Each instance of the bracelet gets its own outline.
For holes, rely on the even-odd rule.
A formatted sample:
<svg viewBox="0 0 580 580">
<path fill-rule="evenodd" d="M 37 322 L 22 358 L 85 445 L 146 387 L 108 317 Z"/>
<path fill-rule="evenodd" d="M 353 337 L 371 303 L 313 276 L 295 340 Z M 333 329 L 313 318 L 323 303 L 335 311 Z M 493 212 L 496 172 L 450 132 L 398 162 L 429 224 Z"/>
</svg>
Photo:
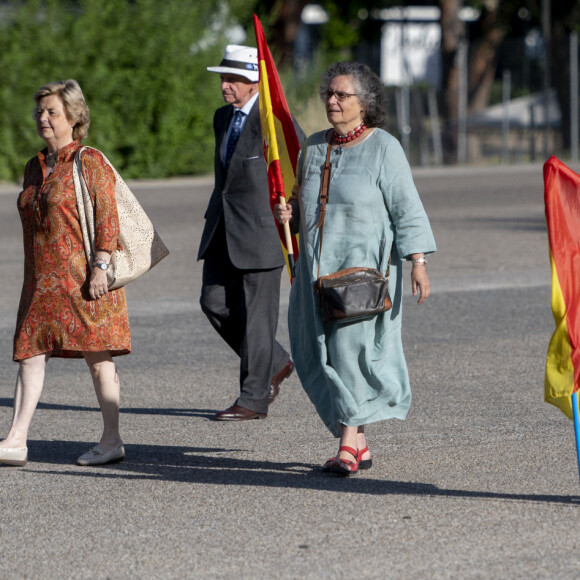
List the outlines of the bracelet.
<svg viewBox="0 0 580 580">
<path fill-rule="evenodd" d="M 415 258 L 417 259 L 412 259 L 412 264 L 413 266 L 419 264 L 423 265 L 427 265 L 428 261 L 427 262 L 426 258 Z"/>
</svg>

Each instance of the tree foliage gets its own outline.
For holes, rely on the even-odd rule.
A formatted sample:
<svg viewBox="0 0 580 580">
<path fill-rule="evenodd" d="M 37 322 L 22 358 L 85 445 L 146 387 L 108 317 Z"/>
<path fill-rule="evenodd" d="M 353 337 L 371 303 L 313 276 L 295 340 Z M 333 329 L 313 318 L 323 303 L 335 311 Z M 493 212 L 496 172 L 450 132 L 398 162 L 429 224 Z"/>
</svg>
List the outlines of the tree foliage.
<svg viewBox="0 0 580 580">
<path fill-rule="evenodd" d="M 206 72 L 207 65 L 220 61 L 226 41 L 225 34 L 236 12 L 251 12 L 252 0 L 238 0 L 225 4 L 219 0 L 190 1 L 174 0 L 136 0 L 129 2 L 114 0 L 26 0 L 15 4 L 0 23 L 0 179 L 17 180 L 22 173 L 25 161 L 44 146 L 36 134 L 32 118 L 33 94 L 43 84 L 61 79 L 74 78 L 79 81 L 91 112 L 91 128 L 86 144 L 101 148 L 126 177 L 157 177 L 211 172 L 213 165 L 213 110 L 222 104 L 217 76 Z"/>
<path fill-rule="evenodd" d="M 473 113 L 483 110 L 489 103 L 491 88 L 497 73 L 501 44 L 513 31 L 513 27 L 524 11 L 528 15 L 531 25 L 542 28 L 542 0 L 473 0 L 469 2 L 461 0 L 439 0 L 442 13 L 442 54 L 443 58 L 445 101 L 444 113 L 447 121 L 452 123 L 457 117 L 457 98 L 458 90 L 457 50 L 461 39 L 469 39 L 468 92 L 468 112 Z M 569 129 L 570 109 L 569 88 L 570 84 L 569 65 L 569 34 L 580 29 L 580 6 L 576 0 L 550 0 L 550 43 L 551 69 L 558 72 L 552 76 L 552 84 L 556 89 L 563 117 L 562 129 L 565 145 L 569 144 L 570 133 Z M 480 17 L 468 31 L 459 18 L 459 11 L 465 3 L 480 9 Z M 448 144 L 448 149 L 452 154 L 452 148 Z"/>
<path fill-rule="evenodd" d="M 368 63 L 378 72 L 381 25 L 376 10 L 403 4 L 433 4 L 432 0 L 377 0 L 319 0 L 330 19 L 317 30 L 318 48 L 313 61 L 297 73 L 293 65 L 293 45 L 305 0 L 103 0 L 16 0 L 0 4 L 0 180 L 18 180 L 28 159 L 43 146 L 31 117 L 34 92 L 44 83 L 72 77 L 79 81 L 91 110 L 92 123 L 87 144 L 101 148 L 126 177 L 150 178 L 212 172 L 213 163 L 213 111 L 222 104 L 218 78 L 205 68 L 220 61 L 225 43 L 239 41 L 228 35 L 234 23 L 246 31 L 246 44 L 255 45 L 252 15 L 256 11 L 264 27 L 268 43 L 279 69 L 291 109 L 308 130 L 310 121 L 302 118 L 312 114 L 315 126 L 321 113 L 316 94 L 321 71 L 332 61 L 354 59 Z M 487 105 L 492 84 L 497 77 L 498 56 L 503 40 L 509 36 L 522 8 L 529 10 L 536 28 L 541 19 L 542 0 L 440 0 L 444 86 L 443 115 L 452 124 L 457 112 L 457 46 L 462 37 L 470 40 L 469 110 L 474 113 Z M 551 0 L 552 16 L 552 77 L 562 106 L 566 142 L 569 110 L 568 34 L 579 29 L 580 11 L 578 0 Z M 481 10 L 480 20 L 468 27 L 458 18 L 459 8 L 469 5 Z"/>
</svg>

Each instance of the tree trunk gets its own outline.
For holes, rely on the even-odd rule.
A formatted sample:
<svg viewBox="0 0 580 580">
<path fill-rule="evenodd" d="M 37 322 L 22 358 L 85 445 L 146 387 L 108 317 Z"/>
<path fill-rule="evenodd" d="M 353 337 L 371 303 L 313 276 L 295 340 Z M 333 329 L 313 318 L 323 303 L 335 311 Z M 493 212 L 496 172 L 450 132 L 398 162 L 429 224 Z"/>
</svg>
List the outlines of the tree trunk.
<svg viewBox="0 0 580 580">
<path fill-rule="evenodd" d="M 497 68 L 498 55 L 500 45 L 507 33 L 507 28 L 500 18 L 498 12 L 498 0 L 496 0 L 495 5 L 483 9 L 481 15 L 479 23 L 479 33 L 474 41 L 470 44 L 469 75 L 468 85 L 469 87 L 468 110 L 470 114 L 482 111 L 488 105 L 491 90 Z"/>
<path fill-rule="evenodd" d="M 441 18 L 441 53 L 442 61 L 443 101 L 442 109 L 444 117 L 444 127 L 442 137 L 445 163 L 454 163 L 456 159 L 457 143 L 458 93 L 459 81 L 459 70 L 457 66 L 457 54 L 460 42 L 465 38 L 465 25 L 459 18 L 459 11 L 463 5 L 463 0 L 440 0 Z"/>
<path fill-rule="evenodd" d="M 570 80 L 570 35 L 580 17 L 580 7 L 577 3 L 566 1 L 557 3 L 552 0 L 552 29 L 551 62 L 552 70 L 558 72 L 552 76 L 552 83 L 556 91 L 561 110 L 562 120 L 562 135 L 565 148 L 569 149 L 571 142 Z"/>
<path fill-rule="evenodd" d="M 441 46 L 442 56 L 442 68 L 444 99 L 444 113 L 447 121 L 452 121 L 457 119 L 458 100 L 458 72 L 456 59 L 458 47 L 461 40 L 465 39 L 465 25 L 459 18 L 459 11 L 463 5 L 463 0 L 440 0 L 441 18 L 441 28 L 442 42 Z"/>
<path fill-rule="evenodd" d="M 301 19 L 302 10 L 310 0 L 282 0 L 277 2 L 273 10 L 274 16 L 271 27 L 271 37 L 268 38 L 268 43 L 278 63 L 278 67 L 281 69 L 291 64 L 293 52 L 293 44 Z"/>
</svg>

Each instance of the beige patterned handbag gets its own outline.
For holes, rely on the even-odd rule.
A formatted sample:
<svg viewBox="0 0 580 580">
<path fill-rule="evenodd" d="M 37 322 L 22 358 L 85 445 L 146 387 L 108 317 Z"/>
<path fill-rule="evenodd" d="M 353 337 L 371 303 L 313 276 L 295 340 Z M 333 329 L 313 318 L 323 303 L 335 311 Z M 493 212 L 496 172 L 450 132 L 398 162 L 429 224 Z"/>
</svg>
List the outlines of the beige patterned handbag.
<svg viewBox="0 0 580 580">
<path fill-rule="evenodd" d="M 119 242 L 122 248 L 112 253 L 110 266 L 107 271 L 108 289 L 112 290 L 122 287 L 143 275 L 170 253 L 159 236 L 150 220 L 132 192 L 107 158 L 100 152 L 104 159 L 114 172 L 116 183 L 115 189 L 119 223 Z M 73 164 L 73 176 L 82 235 L 88 264 L 92 264 L 95 253 L 95 232 L 94 209 L 89 190 L 82 173 L 81 153 L 90 147 L 83 147 L 78 151 Z"/>
</svg>

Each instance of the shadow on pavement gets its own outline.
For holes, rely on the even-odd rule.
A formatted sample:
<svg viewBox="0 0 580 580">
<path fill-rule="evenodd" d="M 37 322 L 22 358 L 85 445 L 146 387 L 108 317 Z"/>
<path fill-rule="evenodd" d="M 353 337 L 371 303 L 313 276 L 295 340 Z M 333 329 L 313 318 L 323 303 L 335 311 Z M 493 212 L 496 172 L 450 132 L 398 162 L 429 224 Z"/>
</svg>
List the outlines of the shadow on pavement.
<svg viewBox="0 0 580 580">
<path fill-rule="evenodd" d="M 536 218 L 530 217 L 519 217 L 509 216 L 505 217 L 483 218 L 473 217 L 463 220 L 462 224 L 464 225 L 470 222 L 474 224 L 482 224 L 491 229 L 499 229 L 509 231 L 528 231 L 547 232 L 545 217 L 541 216 Z"/>
<path fill-rule="evenodd" d="M 213 419 L 214 415 L 221 409 L 201 409 L 179 408 L 137 408 L 123 407 L 119 410 L 121 414 L 163 415 L 172 416 L 199 417 Z M 99 407 L 47 403 L 39 402 L 36 409 L 67 411 L 81 411 L 100 412 Z M 13 398 L 0 398 L 0 407 L 6 407 L 13 408 Z"/>
<path fill-rule="evenodd" d="M 370 495 L 397 495 L 441 497 L 572 505 L 580 506 L 580 496 L 510 493 L 440 488 L 433 484 L 373 479 L 368 477 L 368 472 L 351 478 L 334 478 L 322 473 L 319 465 L 293 462 L 286 463 L 250 460 L 241 458 L 219 457 L 222 453 L 244 453 L 244 449 L 235 449 L 141 445 L 131 445 L 127 446 L 128 458 L 122 462 L 99 467 L 78 467 L 74 465 L 75 458 L 87 450 L 91 443 L 63 441 L 33 441 L 29 453 L 32 463 L 25 468 L 29 473 L 64 475 L 76 477 L 125 479 L 130 480 L 145 479 L 186 482 L 197 484 L 256 486 L 271 488 L 286 488 L 355 493 Z M 59 470 L 33 469 L 37 457 L 42 460 L 41 465 L 52 464 L 71 465 L 71 469 Z"/>
</svg>

